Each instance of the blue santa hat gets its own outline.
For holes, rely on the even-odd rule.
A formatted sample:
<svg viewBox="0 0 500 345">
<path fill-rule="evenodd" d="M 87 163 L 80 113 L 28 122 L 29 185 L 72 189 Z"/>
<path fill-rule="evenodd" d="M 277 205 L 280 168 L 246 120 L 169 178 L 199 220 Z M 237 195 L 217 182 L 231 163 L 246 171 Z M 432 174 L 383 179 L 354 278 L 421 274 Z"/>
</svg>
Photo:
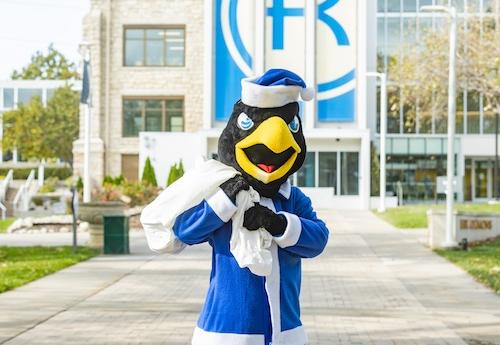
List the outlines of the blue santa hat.
<svg viewBox="0 0 500 345">
<path fill-rule="evenodd" d="M 300 97 L 304 101 L 308 101 L 313 99 L 315 91 L 313 88 L 307 88 L 305 82 L 296 74 L 290 71 L 283 69 L 270 69 L 261 76 L 257 77 L 244 78 L 241 82 L 242 90 L 241 101 L 245 104 L 249 106 L 261 108 L 270 108 L 281 107 L 287 104 L 298 101 Z"/>
</svg>

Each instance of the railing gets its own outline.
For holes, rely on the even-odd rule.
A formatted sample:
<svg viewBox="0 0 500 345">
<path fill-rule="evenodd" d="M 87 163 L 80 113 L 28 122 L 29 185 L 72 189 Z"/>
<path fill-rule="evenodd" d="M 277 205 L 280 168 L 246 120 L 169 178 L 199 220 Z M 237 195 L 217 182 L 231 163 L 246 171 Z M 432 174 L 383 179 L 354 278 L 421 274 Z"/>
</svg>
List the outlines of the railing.
<svg viewBox="0 0 500 345">
<path fill-rule="evenodd" d="M 12 182 L 13 178 L 13 171 L 14 170 L 10 169 L 7 174 L 4 180 L 1 181 L 0 186 L 0 203 L 4 203 L 6 198 L 6 194 L 11 182 Z M 1 209 L 1 205 L 0 207 Z"/>
<path fill-rule="evenodd" d="M 0 203 L 1 216 L 2 220 L 5 220 L 6 219 L 6 215 L 7 209 L 5 205 L 1 202 Z"/>
<path fill-rule="evenodd" d="M 14 199 L 13 204 L 14 213 L 19 212 L 17 211 L 25 212 L 29 210 L 29 204 L 31 200 L 33 185 L 36 189 L 35 176 L 35 170 L 33 169 L 30 173 L 27 179 L 23 185 L 19 189 Z"/>
</svg>

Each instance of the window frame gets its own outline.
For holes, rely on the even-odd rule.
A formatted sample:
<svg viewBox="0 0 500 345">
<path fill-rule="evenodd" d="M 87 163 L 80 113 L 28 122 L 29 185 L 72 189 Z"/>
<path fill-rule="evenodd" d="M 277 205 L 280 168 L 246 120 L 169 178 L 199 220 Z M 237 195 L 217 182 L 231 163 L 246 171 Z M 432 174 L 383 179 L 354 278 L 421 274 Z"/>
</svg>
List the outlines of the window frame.
<svg viewBox="0 0 500 345">
<path fill-rule="evenodd" d="M 139 25 L 141 24 L 129 24 L 127 25 L 123 25 L 122 36 L 122 67 L 129 68 L 179 68 L 186 67 L 186 48 L 187 34 L 186 25 L 184 24 L 159 25 L 151 24 Z M 182 65 L 169 65 L 167 62 L 167 58 L 166 43 L 164 46 L 163 53 L 164 65 L 147 65 L 146 62 L 147 45 L 146 42 L 146 30 L 170 30 L 183 30 L 184 34 L 183 51 L 183 61 Z M 126 37 L 126 33 L 128 29 L 144 30 L 143 41 L 143 52 L 144 64 L 136 66 L 137 65 L 126 65 L 126 45 L 127 41 Z"/>
<path fill-rule="evenodd" d="M 141 101 L 145 102 L 150 101 L 162 101 L 162 108 L 161 106 L 162 114 L 161 123 L 162 129 L 158 132 L 169 132 L 176 133 L 174 132 L 166 130 L 167 126 L 167 120 L 169 120 L 166 103 L 166 101 L 182 101 L 182 109 L 181 107 L 183 121 L 182 126 L 182 131 L 179 132 L 185 132 L 185 96 L 178 96 L 172 95 L 174 96 L 122 96 L 122 105 L 121 116 L 122 126 L 121 138 L 138 138 L 139 135 L 135 136 L 125 135 L 125 128 L 126 124 L 125 119 L 125 101 Z M 138 132 L 146 132 L 146 107 L 144 106 L 141 110 L 142 128 Z M 150 131 L 153 132 L 157 132 L 159 131 Z M 175 132 L 179 133 L 178 131 Z"/>
</svg>

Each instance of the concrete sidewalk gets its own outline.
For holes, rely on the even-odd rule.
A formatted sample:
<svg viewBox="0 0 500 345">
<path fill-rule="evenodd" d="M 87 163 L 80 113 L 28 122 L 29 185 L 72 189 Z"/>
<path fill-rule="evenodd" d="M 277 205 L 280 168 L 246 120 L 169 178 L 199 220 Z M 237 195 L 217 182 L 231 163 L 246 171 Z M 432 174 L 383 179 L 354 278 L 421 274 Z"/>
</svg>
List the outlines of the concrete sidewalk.
<svg viewBox="0 0 500 345">
<path fill-rule="evenodd" d="M 339 212 L 320 212 L 333 231 L 326 252 L 315 260 L 304 260 L 303 270 L 302 308 L 303 320 L 309 336 L 309 345 L 328 344 L 443 344 L 500 345 L 500 298 L 474 281 L 465 273 L 419 244 L 414 233 L 397 231 L 368 212 L 343 211 Z M 135 254 L 125 257 L 104 256 L 79 264 L 10 292 L 0 295 L 0 344 L 188 344 L 203 300 L 208 282 L 210 265 L 210 248 L 206 246 L 191 247 L 178 256 L 150 256 L 141 237 L 133 237 Z"/>
</svg>

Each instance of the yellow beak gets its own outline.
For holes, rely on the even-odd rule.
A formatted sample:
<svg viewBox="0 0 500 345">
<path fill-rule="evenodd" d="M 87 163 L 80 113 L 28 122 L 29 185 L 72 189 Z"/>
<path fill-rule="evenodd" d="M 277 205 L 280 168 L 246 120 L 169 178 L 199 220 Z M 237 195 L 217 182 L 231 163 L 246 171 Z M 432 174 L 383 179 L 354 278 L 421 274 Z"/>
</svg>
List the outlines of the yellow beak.
<svg viewBox="0 0 500 345">
<path fill-rule="evenodd" d="M 236 160 L 239 165 L 244 171 L 258 180 L 266 184 L 281 178 L 291 169 L 301 149 L 297 143 L 284 120 L 278 116 L 274 116 L 267 119 L 259 125 L 256 130 L 235 145 L 235 154 Z M 276 154 L 279 154 L 291 148 L 295 151 L 286 162 L 277 169 L 271 172 L 266 172 L 251 162 L 244 150 L 259 143 L 265 145 L 268 149 Z"/>
</svg>

